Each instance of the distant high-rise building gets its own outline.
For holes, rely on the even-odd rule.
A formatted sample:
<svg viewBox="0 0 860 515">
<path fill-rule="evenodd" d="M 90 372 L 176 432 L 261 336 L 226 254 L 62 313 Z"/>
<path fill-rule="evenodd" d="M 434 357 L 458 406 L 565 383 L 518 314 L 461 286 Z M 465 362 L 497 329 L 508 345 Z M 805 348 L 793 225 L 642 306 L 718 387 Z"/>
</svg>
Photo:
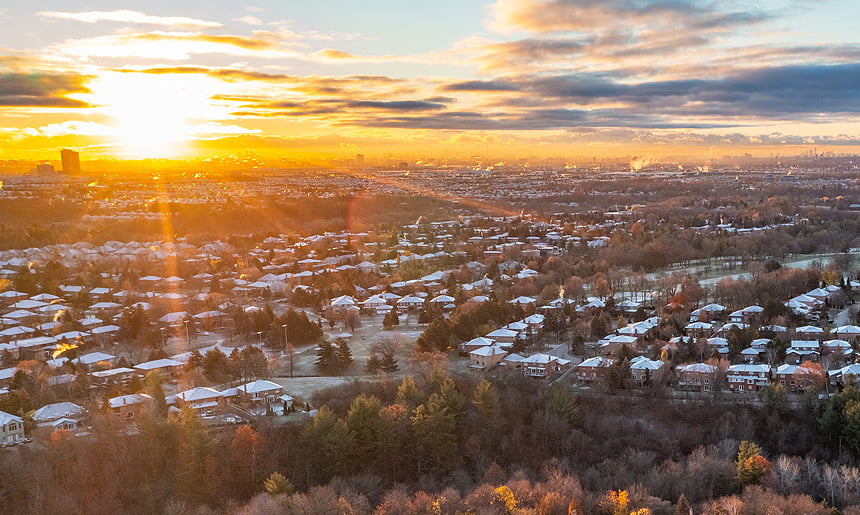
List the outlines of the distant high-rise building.
<svg viewBox="0 0 860 515">
<path fill-rule="evenodd" d="M 63 172 L 69 174 L 80 174 L 81 170 L 79 153 L 73 150 L 67 149 L 63 149 L 61 152 L 62 168 Z"/>
</svg>

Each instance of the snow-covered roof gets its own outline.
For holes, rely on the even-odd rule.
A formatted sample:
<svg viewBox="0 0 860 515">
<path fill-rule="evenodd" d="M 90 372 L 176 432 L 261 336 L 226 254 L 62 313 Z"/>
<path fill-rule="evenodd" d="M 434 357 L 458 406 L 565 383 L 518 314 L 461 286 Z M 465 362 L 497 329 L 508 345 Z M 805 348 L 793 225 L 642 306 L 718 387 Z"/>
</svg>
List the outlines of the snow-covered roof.
<svg viewBox="0 0 860 515">
<path fill-rule="evenodd" d="M 69 402 L 57 402 L 59 403 L 48 404 L 36 410 L 32 416 L 33 420 L 37 422 L 45 422 L 61 418 L 78 416 L 84 413 L 84 409 L 79 405 Z"/>
<path fill-rule="evenodd" d="M 124 395 L 111 398 L 108 401 L 111 408 L 119 408 L 123 406 L 139 404 L 152 400 L 152 397 L 146 394 L 138 393 L 134 394 Z"/>
<path fill-rule="evenodd" d="M 280 391 L 284 388 L 280 385 L 271 381 L 265 380 L 256 380 L 240 386 L 237 389 L 242 392 L 249 394 L 276 391 Z"/>
</svg>

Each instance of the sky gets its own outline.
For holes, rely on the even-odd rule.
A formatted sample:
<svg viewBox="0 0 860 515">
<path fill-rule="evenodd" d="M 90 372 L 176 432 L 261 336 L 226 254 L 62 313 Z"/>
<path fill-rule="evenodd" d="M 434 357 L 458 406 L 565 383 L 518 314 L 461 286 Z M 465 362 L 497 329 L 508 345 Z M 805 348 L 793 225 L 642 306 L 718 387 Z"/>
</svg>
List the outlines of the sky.
<svg viewBox="0 0 860 515">
<path fill-rule="evenodd" d="M 432 2 L 330 0 L 233 2 L 156 0 L 123 2 L 101 1 L 10 0 L 0 4 L 0 159 L 55 157 L 60 148 L 80 149 L 84 157 L 141 158 L 253 154 L 269 156 L 404 156 L 432 160 L 468 156 L 478 158 L 559 157 L 571 160 L 615 156 L 658 156 L 789 155 L 807 150 L 857 153 L 860 146 L 860 45 L 855 25 L 860 16 L 857 0 L 436 0 Z"/>
</svg>

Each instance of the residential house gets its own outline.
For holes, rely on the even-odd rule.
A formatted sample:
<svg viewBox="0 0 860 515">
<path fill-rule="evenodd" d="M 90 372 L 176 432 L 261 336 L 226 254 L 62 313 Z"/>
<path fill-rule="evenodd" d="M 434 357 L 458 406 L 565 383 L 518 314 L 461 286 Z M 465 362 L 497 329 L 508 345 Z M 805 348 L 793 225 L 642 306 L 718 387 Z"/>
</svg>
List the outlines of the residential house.
<svg viewBox="0 0 860 515">
<path fill-rule="evenodd" d="M 25 442 L 26 440 L 24 429 L 24 422 L 22 418 L 2 411 L 0 411 L 0 446 L 7 446 Z"/>
<path fill-rule="evenodd" d="M 789 347 L 786 352 L 785 362 L 796 364 L 808 360 L 813 361 L 818 361 L 821 349 L 821 343 L 817 340 L 792 340 Z"/>
<path fill-rule="evenodd" d="M 830 354 L 834 358 L 838 360 L 843 360 L 849 357 L 853 354 L 853 347 L 848 341 L 840 339 L 834 339 L 823 342 L 822 347 L 823 352 Z"/>
<path fill-rule="evenodd" d="M 756 392 L 770 384 L 770 367 L 767 365 L 743 364 L 731 365 L 727 371 L 727 381 L 730 389 L 735 392 Z"/>
<path fill-rule="evenodd" d="M 176 379 L 180 375 L 185 364 L 175 360 L 167 358 L 163 358 L 136 364 L 133 368 L 137 370 L 143 375 L 155 372 L 159 373 L 163 379 Z"/>
<path fill-rule="evenodd" d="M 665 362 L 658 360 L 651 360 L 643 356 L 639 356 L 632 359 L 630 363 L 630 370 L 634 385 L 639 387 L 648 385 L 652 381 L 658 379 L 665 367 Z"/>
<path fill-rule="evenodd" d="M 266 380 L 256 380 L 237 387 L 239 397 L 242 402 L 254 405 L 268 405 L 280 401 L 284 393 L 282 385 Z"/>
<path fill-rule="evenodd" d="M 487 370 L 499 364 L 508 353 L 508 351 L 497 345 L 490 345 L 475 349 L 469 352 L 470 364 L 470 368 L 477 370 Z"/>
<path fill-rule="evenodd" d="M 203 414 L 213 414 L 219 406 L 220 401 L 223 396 L 221 392 L 207 387 L 196 387 L 179 393 L 175 396 L 175 400 L 179 407 L 188 407 Z"/>
<path fill-rule="evenodd" d="M 331 308 L 334 313 L 341 313 L 345 312 L 350 308 L 356 306 L 357 302 L 353 297 L 347 295 L 343 295 L 332 299 L 329 304 Z"/>
<path fill-rule="evenodd" d="M 146 409 L 154 399 L 150 396 L 142 393 L 132 394 L 119 396 L 108 399 L 108 406 L 111 412 L 119 419 L 123 421 L 132 422 L 138 419 L 142 410 Z"/>
<path fill-rule="evenodd" d="M 424 304 L 424 299 L 418 296 L 408 295 L 397 300 L 396 305 L 399 311 L 404 312 L 410 312 L 415 311 L 421 308 Z"/>
<path fill-rule="evenodd" d="M 522 368 L 524 375 L 536 378 L 548 378 L 556 374 L 562 373 L 570 368 L 570 360 L 565 359 L 545 354 L 538 353 L 527 357 L 522 360 Z"/>
<path fill-rule="evenodd" d="M 678 384 L 681 388 L 693 391 L 712 391 L 714 387 L 719 369 L 716 365 L 704 363 L 693 363 L 695 364 L 679 365 L 676 369 Z"/>
<path fill-rule="evenodd" d="M 487 338 L 493 339 L 498 345 L 505 347 L 509 347 L 514 344 L 519 334 L 517 331 L 501 328 L 484 335 Z"/>
<path fill-rule="evenodd" d="M 476 349 L 495 344 L 495 340 L 489 338 L 483 337 L 477 337 L 469 341 L 460 344 L 460 349 L 464 352 L 470 352 Z"/>
<path fill-rule="evenodd" d="M 710 336 L 713 332 L 714 326 L 712 323 L 701 321 L 692 322 L 685 326 L 686 335 L 695 338 L 706 337 Z"/>
<path fill-rule="evenodd" d="M 822 388 L 827 378 L 822 368 L 807 368 L 799 365 L 783 364 L 777 368 L 775 376 L 775 381 L 783 386 L 789 392 L 795 393 Z"/>
<path fill-rule="evenodd" d="M 832 370 L 828 372 L 829 380 L 832 384 L 836 385 L 836 384 L 849 382 L 856 385 L 860 379 L 860 364 L 855 363 L 836 370 Z M 851 377 L 851 381 L 847 380 Z"/>
<path fill-rule="evenodd" d="M 56 427 L 53 423 L 62 419 L 71 420 L 76 422 L 75 426 L 85 417 L 86 411 L 80 406 L 70 402 L 59 402 L 45 405 L 33 412 L 32 418 L 38 427 Z M 64 429 L 69 429 L 66 427 L 60 427 Z"/>
<path fill-rule="evenodd" d="M 795 334 L 798 340 L 816 340 L 821 341 L 824 336 L 824 330 L 820 327 L 807 325 L 795 328 Z"/>
<path fill-rule="evenodd" d="M 577 367 L 577 379 L 581 382 L 588 383 L 592 383 L 603 377 L 611 366 L 615 363 L 614 359 L 599 357 L 594 357 L 581 362 Z"/>
<path fill-rule="evenodd" d="M 843 325 L 833 330 L 833 335 L 840 339 L 845 340 L 853 344 L 860 342 L 860 327 L 853 325 Z"/>
</svg>

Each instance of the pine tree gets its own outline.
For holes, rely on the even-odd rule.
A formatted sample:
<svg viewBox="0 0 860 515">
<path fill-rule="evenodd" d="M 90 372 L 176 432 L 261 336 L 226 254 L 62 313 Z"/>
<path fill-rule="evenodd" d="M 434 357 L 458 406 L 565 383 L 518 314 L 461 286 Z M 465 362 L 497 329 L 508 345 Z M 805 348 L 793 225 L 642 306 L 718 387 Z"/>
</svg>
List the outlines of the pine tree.
<svg viewBox="0 0 860 515">
<path fill-rule="evenodd" d="M 675 512 L 676 515 L 692 515 L 692 508 L 689 503 L 684 493 L 681 494 L 676 505 Z"/>
<path fill-rule="evenodd" d="M 344 371 L 353 365 L 354 361 L 350 348 L 346 340 L 340 338 L 336 340 L 336 349 L 337 369 L 340 371 Z"/>
<path fill-rule="evenodd" d="M 439 394 L 434 393 L 428 399 L 426 403 L 418 406 L 411 418 L 417 444 L 417 449 L 423 465 L 430 470 L 438 473 L 448 471 L 455 464 L 457 456 L 457 442 L 456 429 L 457 423 L 455 418 Z"/>
<path fill-rule="evenodd" d="M 319 345 L 317 351 L 317 359 L 315 363 L 316 367 L 323 373 L 330 373 L 337 369 L 337 359 L 336 350 L 332 343 L 324 339 Z"/>
<path fill-rule="evenodd" d="M 380 358 L 374 353 L 372 353 L 368 356 L 365 368 L 365 372 L 369 374 L 376 374 L 380 369 Z"/>
<path fill-rule="evenodd" d="M 294 488 L 291 482 L 283 475 L 277 472 L 273 472 L 264 482 L 264 488 L 267 493 L 274 496 L 277 495 L 285 495 L 289 496 L 293 494 Z"/>
<path fill-rule="evenodd" d="M 391 309 L 385 316 L 383 320 L 383 327 L 386 329 L 390 329 L 399 325 L 399 317 L 397 313 L 396 309 Z"/>
<path fill-rule="evenodd" d="M 425 400 L 424 392 L 419 390 L 413 378 L 407 375 L 402 381 L 397 390 L 395 402 L 405 407 L 410 411 Z"/>
</svg>

